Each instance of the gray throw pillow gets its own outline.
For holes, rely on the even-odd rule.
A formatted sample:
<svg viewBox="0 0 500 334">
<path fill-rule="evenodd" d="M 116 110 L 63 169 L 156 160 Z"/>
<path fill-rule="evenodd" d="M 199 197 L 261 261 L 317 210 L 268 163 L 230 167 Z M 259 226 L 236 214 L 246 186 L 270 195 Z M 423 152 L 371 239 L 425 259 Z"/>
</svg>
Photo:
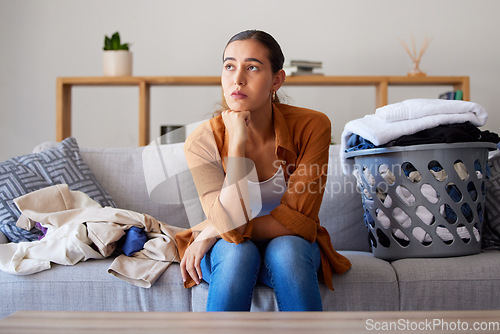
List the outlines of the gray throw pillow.
<svg viewBox="0 0 500 334">
<path fill-rule="evenodd" d="M 29 231 L 19 228 L 15 225 L 21 213 L 13 202 L 15 198 L 39 189 L 56 184 L 67 184 L 71 190 L 82 191 L 88 195 L 102 206 L 116 207 L 112 198 L 100 184 L 88 166 L 81 158 L 77 141 L 73 138 L 67 138 L 54 147 L 38 152 L 12 158 L 0 164 L 0 229 L 11 242 L 32 241 L 37 240 L 41 233 L 36 228 Z"/>
</svg>

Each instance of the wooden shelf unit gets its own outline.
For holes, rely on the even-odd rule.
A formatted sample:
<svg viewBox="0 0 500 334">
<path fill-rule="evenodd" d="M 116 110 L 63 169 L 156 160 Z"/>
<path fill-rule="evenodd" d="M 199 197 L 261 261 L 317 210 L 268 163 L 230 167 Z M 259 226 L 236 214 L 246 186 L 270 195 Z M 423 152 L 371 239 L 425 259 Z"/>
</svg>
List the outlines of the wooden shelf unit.
<svg viewBox="0 0 500 334">
<path fill-rule="evenodd" d="M 131 77 L 57 77 L 56 102 L 56 140 L 60 141 L 71 136 L 71 120 L 72 108 L 71 101 L 72 87 L 77 86 L 139 86 L 139 146 L 146 146 L 150 141 L 150 86 L 220 86 L 220 76 L 147 76 L 141 77 L 133 76 Z M 376 91 L 376 106 L 379 107 L 388 104 L 388 86 L 429 86 L 433 85 L 446 86 L 452 86 L 454 90 L 463 90 L 463 100 L 470 100 L 469 76 L 426 76 L 420 77 L 398 76 L 291 76 L 286 78 L 285 86 L 374 86 Z"/>
</svg>

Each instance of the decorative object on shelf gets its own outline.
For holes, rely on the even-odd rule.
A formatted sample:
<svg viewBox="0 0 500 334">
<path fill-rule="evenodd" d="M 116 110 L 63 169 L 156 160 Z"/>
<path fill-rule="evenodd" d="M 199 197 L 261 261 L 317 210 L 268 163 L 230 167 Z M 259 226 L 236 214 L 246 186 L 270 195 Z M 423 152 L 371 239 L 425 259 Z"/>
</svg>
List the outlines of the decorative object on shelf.
<svg viewBox="0 0 500 334">
<path fill-rule="evenodd" d="M 104 44 L 103 51 L 104 49 L 103 58 L 103 72 L 104 76 L 132 76 L 132 54 L 129 50 L 129 43 L 122 44 L 120 40 L 120 36 L 118 32 L 115 32 L 111 38 L 105 36 Z"/>
<path fill-rule="evenodd" d="M 422 72 L 419 66 L 421 61 L 421 59 L 428 46 L 432 40 L 432 38 L 428 39 L 427 35 L 424 39 L 420 52 L 417 53 L 417 51 L 414 37 L 412 34 L 411 38 L 412 44 L 412 48 L 411 52 L 407 44 L 401 40 L 399 40 L 412 60 L 413 62 L 413 66 L 412 70 L 408 74 L 408 76 L 425 76 L 427 73 Z"/>
<path fill-rule="evenodd" d="M 314 71 L 322 68 L 322 62 L 318 61 L 293 60 L 292 60 L 291 59 L 290 63 L 284 66 L 284 69 L 287 76 L 293 76 L 316 75 L 323 75 L 323 73 L 318 72 Z"/>
</svg>

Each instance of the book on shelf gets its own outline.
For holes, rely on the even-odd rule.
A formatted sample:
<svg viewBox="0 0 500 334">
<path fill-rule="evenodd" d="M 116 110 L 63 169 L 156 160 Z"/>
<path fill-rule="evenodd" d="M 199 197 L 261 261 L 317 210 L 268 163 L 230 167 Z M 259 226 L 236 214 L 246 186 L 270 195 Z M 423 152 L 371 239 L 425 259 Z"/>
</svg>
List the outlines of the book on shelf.
<svg viewBox="0 0 500 334">
<path fill-rule="evenodd" d="M 295 72 L 287 73 L 285 70 L 286 75 L 289 76 L 323 76 L 324 74 L 320 72 L 306 72 L 298 71 L 300 72 Z"/>
<path fill-rule="evenodd" d="M 451 91 L 445 92 L 439 95 L 439 99 L 454 100 L 463 100 L 463 91 L 459 90 L 455 90 L 457 91 Z"/>
<path fill-rule="evenodd" d="M 316 71 L 312 69 L 302 68 L 294 66 L 286 66 L 282 69 L 284 69 L 287 76 L 296 76 L 303 75 L 301 76 L 308 75 L 323 75 L 323 73 L 319 72 Z"/>
<path fill-rule="evenodd" d="M 315 71 L 322 68 L 322 62 L 316 61 L 295 60 L 291 60 L 290 63 L 284 66 L 284 69 L 287 76 L 293 76 L 316 75 L 323 75 L 322 73 Z"/>
<path fill-rule="evenodd" d="M 290 62 L 290 66 L 295 66 L 305 68 L 321 68 L 322 66 L 322 62 L 320 61 L 316 61 L 298 60 L 291 60 Z"/>
</svg>

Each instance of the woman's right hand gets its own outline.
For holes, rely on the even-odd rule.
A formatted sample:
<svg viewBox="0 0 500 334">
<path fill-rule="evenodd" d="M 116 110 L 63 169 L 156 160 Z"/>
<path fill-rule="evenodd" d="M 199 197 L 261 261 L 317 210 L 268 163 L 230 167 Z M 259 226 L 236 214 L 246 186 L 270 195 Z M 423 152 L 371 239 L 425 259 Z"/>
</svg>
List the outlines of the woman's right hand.
<svg viewBox="0 0 500 334">
<path fill-rule="evenodd" d="M 250 111 L 238 111 L 226 110 L 222 112 L 222 117 L 225 126 L 228 133 L 231 145 L 239 146 L 243 145 L 243 149 L 247 139 L 247 128 L 250 121 Z"/>
<path fill-rule="evenodd" d="M 218 240 L 214 237 L 210 238 L 200 238 L 200 234 L 198 237 L 186 250 L 182 259 L 180 263 L 181 273 L 184 283 L 190 277 L 194 280 L 197 285 L 200 284 L 202 277 L 202 273 L 200 264 L 202 259 L 205 255 L 215 243 Z"/>
</svg>

